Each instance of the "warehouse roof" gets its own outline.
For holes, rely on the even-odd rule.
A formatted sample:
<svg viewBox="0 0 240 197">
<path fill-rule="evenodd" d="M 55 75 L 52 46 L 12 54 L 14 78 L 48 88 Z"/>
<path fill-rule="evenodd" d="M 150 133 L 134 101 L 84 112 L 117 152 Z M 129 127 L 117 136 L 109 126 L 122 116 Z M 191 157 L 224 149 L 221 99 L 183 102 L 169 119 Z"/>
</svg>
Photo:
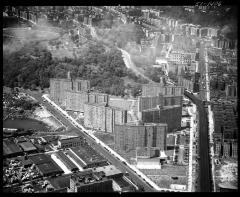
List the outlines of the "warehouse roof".
<svg viewBox="0 0 240 197">
<path fill-rule="evenodd" d="M 4 155 L 10 155 L 8 154 L 19 153 L 23 151 L 12 141 L 7 139 L 6 139 L 4 140 L 3 141 L 3 149 Z"/>
<path fill-rule="evenodd" d="M 37 168 L 42 172 L 43 176 L 44 176 L 54 173 L 52 174 L 59 173 L 64 173 L 64 171 L 56 164 L 52 161 L 50 162 L 44 163 L 37 165 Z"/>
<path fill-rule="evenodd" d="M 23 148 L 23 150 L 27 152 L 28 151 L 37 150 L 37 148 L 30 142 L 23 142 L 18 144 Z"/>
<path fill-rule="evenodd" d="M 33 163 L 37 165 L 50 162 L 52 161 L 50 157 L 51 156 L 49 156 L 45 154 L 37 154 L 29 157 L 33 162 Z"/>
<path fill-rule="evenodd" d="M 81 149 L 79 148 L 71 148 L 73 152 L 87 164 L 87 165 L 93 163 L 101 162 L 107 160 L 104 158 L 93 149 L 89 146 L 85 146 L 87 147 L 81 147 Z"/>
<path fill-rule="evenodd" d="M 99 172 L 103 171 L 104 172 L 106 177 L 115 175 L 120 174 L 122 174 L 122 172 L 114 166 L 112 165 L 107 165 L 109 166 L 98 167 L 93 171 Z"/>
<path fill-rule="evenodd" d="M 56 189 L 60 189 L 68 187 L 70 187 L 70 176 L 72 175 L 69 175 L 65 176 L 61 176 L 54 178 L 52 178 L 48 179 L 52 186 Z"/>
</svg>

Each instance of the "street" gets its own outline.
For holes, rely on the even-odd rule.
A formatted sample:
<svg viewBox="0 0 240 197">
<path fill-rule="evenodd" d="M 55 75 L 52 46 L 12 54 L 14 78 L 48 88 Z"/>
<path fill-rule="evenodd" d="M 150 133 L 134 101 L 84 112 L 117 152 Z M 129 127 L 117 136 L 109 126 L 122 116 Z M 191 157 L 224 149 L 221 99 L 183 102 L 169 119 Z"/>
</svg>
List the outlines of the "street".
<svg viewBox="0 0 240 197">
<path fill-rule="evenodd" d="M 209 148 L 208 131 L 208 126 L 207 115 L 204 107 L 201 100 L 200 100 L 193 95 L 185 91 L 184 94 L 194 102 L 197 106 L 197 107 L 199 114 L 199 145 L 200 159 L 199 164 L 200 170 L 199 174 L 200 180 L 200 185 L 199 183 L 200 188 L 199 191 L 204 192 L 211 192 L 211 187 L 210 168 Z"/>
</svg>

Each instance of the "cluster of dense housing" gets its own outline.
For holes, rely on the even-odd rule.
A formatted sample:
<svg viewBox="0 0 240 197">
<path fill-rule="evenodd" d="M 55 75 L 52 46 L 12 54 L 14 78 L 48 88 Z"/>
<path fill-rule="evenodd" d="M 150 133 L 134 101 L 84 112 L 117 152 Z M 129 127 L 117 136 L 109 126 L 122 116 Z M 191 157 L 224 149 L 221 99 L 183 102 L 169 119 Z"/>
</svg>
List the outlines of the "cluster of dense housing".
<svg viewBox="0 0 240 197">
<path fill-rule="evenodd" d="M 181 86 L 167 86 L 163 83 L 145 84 L 142 87 L 142 95 L 136 99 L 125 99 L 105 94 L 90 91 L 89 82 L 86 80 L 74 79 L 69 78 L 67 79 L 50 79 L 50 94 L 52 99 L 59 104 L 63 106 L 68 110 L 80 112 L 84 112 L 84 126 L 90 128 L 114 134 L 115 138 L 115 146 L 123 150 L 135 149 L 137 147 L 154 147 L 162 150 L 166 150 L 166 133 L 176 130 L 181 128 L 182 103 L 183 87 Z"/>
</svg>

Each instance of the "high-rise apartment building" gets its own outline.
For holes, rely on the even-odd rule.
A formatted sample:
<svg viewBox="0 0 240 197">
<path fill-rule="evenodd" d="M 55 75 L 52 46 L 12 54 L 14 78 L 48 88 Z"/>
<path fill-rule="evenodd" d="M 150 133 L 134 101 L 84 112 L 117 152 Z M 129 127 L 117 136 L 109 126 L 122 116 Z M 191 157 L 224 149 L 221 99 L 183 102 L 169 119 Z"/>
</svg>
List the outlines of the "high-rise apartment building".
<svg viewBox="0 0 240 197">
<path fill-rule="evenodd" d="M 90 82 L 87 80 L 76 79 L 72 79 L 70 77 L 63 79 L 55 78 L 51 78 L 50 81 L 50 95 L 53 100 L 59 104 L 62 105 L 66 106 L 67 94 L 68 96 L 67 91 L 69 91 L 69 90 L 77 92 L 86 91 L 90 90 Z"/>
<path fill-rule="evenodd" d="M 113 133 L 115 124 L 122 124 L 127 123 L 127 111 L 123 109 L 114 107 L 109 107 L 104 104 L 96 104 L 86 103 L 84 106 L 84 125 L 89 128 L 98 129 L 106 132 Z"/>
<path fill-rule="evenodd" d="M 138 147 L 144 148 L 148 148 L 155 147 L 160 149 L 161 150 L 165 150 L 166 148 L 166 136 L 168 127 L 167 124 L 155 124 L 147 123 L 143 125 L 130 124 L 120 125 L 115 125 L 115 130 L 114 134 L 115 146 L 118 148 L 122 150 L 134 150 Z"/>
</svg>

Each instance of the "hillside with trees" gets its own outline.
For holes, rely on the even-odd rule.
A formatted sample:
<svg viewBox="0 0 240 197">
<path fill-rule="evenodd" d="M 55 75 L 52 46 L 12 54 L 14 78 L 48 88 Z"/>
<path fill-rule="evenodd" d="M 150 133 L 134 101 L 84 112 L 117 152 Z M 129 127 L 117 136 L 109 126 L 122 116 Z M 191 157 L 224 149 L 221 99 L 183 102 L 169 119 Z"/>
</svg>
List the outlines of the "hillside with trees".
<svg viewBox="0 0 240 197">
<path fill-rule="evenodd" d="M 109 51 L 105 51 L 103 45 L 99 44 L 89 44 L 89 45 L 82 56 L 77 58 L 61 58 L 63 59 L 52 58 L 51 52 L 41 46 L 39 43 L 33 42 L 24 45 L 20 50 L 9 53 L 5 52 L 3 54 L 3 84 L 9 87 L 20 87 L 34 89 L 37 87 L 45 88 L 49 88 L 49 79 L 53 77 L 62 78 L 67 78 L 67 71 L 71 71 L 73 77 L 78 77 L 90 80 L 91 87 L 93 87 L 97 90 L 106 93 L 116 95 L 124 96 L 125 87 L 123 78 L 127 76 L 137 82 L 141 82 L 141 80 L 125 67 L 120 50 L 113 48 Z"/>
</svg>

